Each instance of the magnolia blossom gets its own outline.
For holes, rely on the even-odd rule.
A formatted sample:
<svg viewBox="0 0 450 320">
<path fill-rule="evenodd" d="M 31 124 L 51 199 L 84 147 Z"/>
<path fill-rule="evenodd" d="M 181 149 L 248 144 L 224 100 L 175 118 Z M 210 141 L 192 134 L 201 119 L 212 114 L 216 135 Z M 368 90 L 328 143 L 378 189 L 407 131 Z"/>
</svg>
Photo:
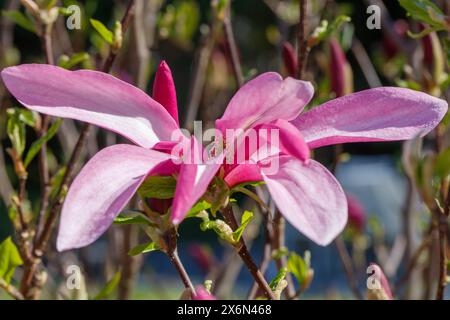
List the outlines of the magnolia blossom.
<svg viewBox="0 0 450 320">
<path fill-rule="evenodd" d="M 180 223 L 193 205 L 203 196 L 214 176 L 219 174 L 229 186 L 250 181 L 264 181 L 280 211 L 295 228 L 320 245 L 327 245 L 343 230 L 347 220 L 347 201 L 341 186 L 329 171 L 319 163 L 309 158 L 309 149 L 339 143 L 351 142 L 404 140 L 428 133 L 439 123 L 447 111 L 447 102 L 420 92 L 397 88 L 380 88 L 364 91 L 335 99 L 301 114 L 313 96 L 313 86 L 308 82 L 285 78 L 273 72 L 263 74 L 245 84 L 231 100 L 222 118 L 216 121 L 217 130 L 226 136 L 231 129 L 243 132 L 238 136 L 233 136 L 239 148 L 248 148 L 246 163 L 227 164 L 221 161 L 230 154 L 219 153 L 214 161 L 174 164 L 175 157 L 167 152 L 174 148 L 173 133 L 179 131 L 175 90 L 170 71 L 164 62 L 158 70 L 152 99 L 140 90 L 107 74 L 93 71 L 70 71 L 47 65 L 23 65 L 2 70 L 2 77 L 9 91 L 27 108 L 50 115 L 85 121 L 121 134 L 137 145 L 115 145 L 100 151 L 85 165 L 70 188 L 62 210 L 57 249 L 62 250 L 84 246 L 94 241 L 105 231 L 148 175 L 177 175 L 177 184 L 171 209 L 171 219 L 174 224 Z M 254 156 L 255 150 L 240 142 L 251 130 L 274 129 L 279 131 L 279 144 L 270 149 L 263 155 Z M 278 171 L 268 170 L 268 163 L 278 161 Z M 194 149 L 199 147 L 192 137 L 188 142 Z"/>
</svg>

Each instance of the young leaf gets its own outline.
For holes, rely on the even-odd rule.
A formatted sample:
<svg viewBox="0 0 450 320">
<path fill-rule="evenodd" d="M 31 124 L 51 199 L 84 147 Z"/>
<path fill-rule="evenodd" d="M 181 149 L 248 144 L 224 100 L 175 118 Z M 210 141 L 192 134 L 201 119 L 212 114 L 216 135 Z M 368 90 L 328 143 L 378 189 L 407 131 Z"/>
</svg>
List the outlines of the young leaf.
<svg viewBox="0 0 450 320">
<path fill-rule="evenodd" d="M 438 155 L 436 159 L 434 170 L 435 174 L 441 179 L 445 179 L 449 174 L 450 176 L 450 148 L 448 148 Z"/>
<path fill-rule="evenodd" d="M 2 11 L 2 16 L 6 17 L 11 20 L 16 24 L 24 29 L 33 33 L 36 33 L 36 29 L 34 24 L 26 15 L 19 11 L 13 10 L 6 10 Z"/>
<path fill-rule="evenodd" d="M 309 40 L 309 45 L 312 46 L 319 44 L 320 42 L 329 37 L 340 28 L 341 25 L 352 20 L 351 19 L 350 17 L 343 15 L 339 15 L 330 25 L 327 20 L 323 20 L 319 26 L 315 29 Z"/>
<path fill-rule="evenodd" d="M 272 290 L 272 291 L 276 290 L 278 283 L 285 278 L 286 275 L 288 270 L 286 269 L 288 268 L 281 268 L 278 272 L 276 276 L 269 284 L 269 286 Z"/>
<path fill-rule="evenodd" d="M 151 224 L 148 219 L 147 219 L 143 216 L 139 214 L 132 216 L 126 216 L 121 214 L 115 218 L 113 223 L 119 225 L 139 224 L 147 225 L 151 225 Z"/>
<path fill-rule="evenodd" d="M 200 200 L 191 208 L 186 216 L 186 218 L 196 217 L 201 211 L 206 210 L 211 208 L 211 204 L 204 200 Z"/>
<path fill-rule="evenodd" d="M 65 55 L 61 56 L 59 62 L 59 66 L 66 69 L 70 69 L 76 66 L 77 65 L 89 60 L 90 59 L 90 55 L 88 53 L 84 52 L 80 52 L 75 54 L 70 57 L 69 57 Z"/>
<path fill-rule="evenodd" d="M 307 282 L 310 271 L 310 255 L 309 251 L 305 251 L 305 258 L 303 258 L 299 255 L 294 252 L 291 253 L 288 259 L 287 265 L 288 269 L 288 271 L 292 273 L 298 281 L 301 286 L 302 286 Z"/>
<path fill-rule="evenodd" d="M 134 256 L 145 253 L 151 252 L 157 250 L 161 249 L 160 248 L 155 242 L 149 242 L 151 243 L 147 243 L 138 245 L 130 250 L 128 253 L 130 256 Z"/>
<path fill-rule="evenodd" d="M 11 239 L 11 237 L 7 237 L 0 245 L 0 276 L 5 282 L 9 284 L 16 268 L 17 267 L 23 264 L 23 262 L 20 256 L 19 252 L 17 248 Z"/>
<path fill-rule="evenodd" d="M 101 300 L 106 298 L 110 295 L 111 295 L 118 285 L 120 281 L 121 276 L 121 272 L 119 271 L 114 274 L 114 275 L 107 283 L 103 289 L 94 297 L 94 300 Z"/>
<path fill-rule="evenodd" d="M 100 35 L 103 39 L 111 45 L 113 44 L 113 34 L 103 23 L 99 21 L 94 19 L 90 19 L 90 22 L 93 27 Z"/>
<path fill-rule="evenodd" d="M 176 184 L 176 180 L 171 176 L 150 176 L 144 181 L 138 190 L 138 195 L 142 198 L 170 199 L 173 198 L 175 191 Z"/>
<path fill-rule="evenodd" d="M 41 149 L 43 144 L 46 143 L 53 138 L 62 122 L 62 120 L 61 119 L 57 119 L 51 126 L 48 130 L 45 135 L 44 135 L 33 143 L 30 148 L 25 158 L 24 164 L 25 168 L 28 167 L 28 166 Z"/>
<path fill-rule="evenodd" d="M 8 114 L 9 118 L 7 124 L 7 132 L 8 136 L 17 155 L 17 157 L 21 157 L 25 148 L 26 139 L 25 124 L 24 122 L 20 120 L 20 113 L 16 110 L 12 114 Z"/>
<path fill-rule="evenodd" d="M 446 28 L 445 16 L 441 10 L 435 4 L 428 0 L 399 0 L 400 5 L 402 6 L 413 19 L 426 23 L 433 27 L 437 30 L 442 30 Z"/>
<path fill-rule="evenodd" d="M 236 241 L 239 241 L 244 231 L 248 224 L 252 219 L 254 215 L 253 212 L 245 210 L 243 214 L 241 219 L 241 223 L 240 227 L 233 232 L 233 236 Z"/>
</svg>

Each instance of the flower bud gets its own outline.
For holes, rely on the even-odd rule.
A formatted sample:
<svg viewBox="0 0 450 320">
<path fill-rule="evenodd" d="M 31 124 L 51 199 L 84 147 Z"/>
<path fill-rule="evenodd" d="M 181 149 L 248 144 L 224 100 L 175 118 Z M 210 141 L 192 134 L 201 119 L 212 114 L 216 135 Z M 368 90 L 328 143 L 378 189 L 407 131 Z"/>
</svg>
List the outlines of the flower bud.
<svg viewBox="0 0 450 320">
<path fill-rule="evenodd" d="M 393 300 L 393 296 L 387 279 L 382 270 L 377 264 L 371 263 L 367 271 L 373 271 L 373 273 L 369 274 L 369 278 L 367 284 L 368 289 L 367 294 L 369 300 Z"/>
<path fill-rule="evenodd" d="M 215 297 L 202 286 L 197 286 L 195 295 L 192 296 L 193 300 L 216 300 L 216 297 Z"/>
<path fill-rule="evenodd" d="M 358 231 L 363 231 L 365 226 L 367 216 L 364 208 L 362 204 L 355 196 L 348 194 L 346 194 L 348 206 L 348 222 L 349 226 L 353 227 Z"/>
<path fill-rule="evenodd" d="M 153 88 L 153 98 L 163 106 L 169 113 L 176 122 L 179 123 L 178 116 L 178 111 L 176 91 L 174 82 L 172 74 L 170 69 L 167 63 L 163 60 L 159 65 L 155 75 L 154 83 Z"/>
<path fill-rule="evenodd" d="M 289 76 L 294 77 L 296 77 L 296 75 L 298 67 L 298 60 L 293 47 L 289 42 L 285 41 L 283 44 L 282 52 L 283 62 L 287 72 Z"/>
<path fill-rule="evenodd" d="M 340 97 L 348 94 L 353 91 L 353 77 L 352 70 L 339 43 L 336 39 L 332 38 L 330 41 L 330 69 L 331 85 L 331 89 L 336 95 L 336 97 Z"/>
<path fill-rule="evenodd" d="M 195 243 L 190 245 L 189 244 L 188 251 L 189 253 L 194 260 L 205 273 L 206 273 L 210 272 L 214 264 L 214 258 L 210 249 L 210 248 L 200 244 Z"/>
</svg>

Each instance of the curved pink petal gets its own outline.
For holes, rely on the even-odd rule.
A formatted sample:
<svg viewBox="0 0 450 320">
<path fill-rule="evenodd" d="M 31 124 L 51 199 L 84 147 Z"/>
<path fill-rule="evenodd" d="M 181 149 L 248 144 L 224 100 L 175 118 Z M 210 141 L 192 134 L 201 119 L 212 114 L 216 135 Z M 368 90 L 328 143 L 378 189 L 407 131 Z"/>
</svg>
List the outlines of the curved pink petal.
<svg viewBox="0 0 450 320">
<path fill-rule="evenodd" d="M 234 96 L 228 105 L 222 118 L 216 121 L 216 127 L 223 132 L 227 129 L 246 129 L 259 124 L 268 123 L 278 119 L 292 120 L 296 118 L 313 96 L 314 90 L 312 84 L 308 82 L 294 79 L 289 77 L 283 80 L 279 74 L 272 72 L 268 72 L 259 76 L 245 84 Z"/>
<path fill-rule="evenodd" d="M 225 175 L 224 179 L 228 186 L 231 188 L 239 184 L 246 182 L 251 182 L 262 181 L 263 179 L 260 172 L 258 165 L 254 164 L 241 164 L 235 166 Z"/>
<path fill-rule="evenodd" d="M 181 165 L 176 187 L 173 203 L 171 214 L 171 220 L 173 224 L 180 224 L 188 212 L 203 195 L 206 191 L 209 185 L 221 166 L 221 163 L 216 163 L 214 162 L 209 164 L 183 164 Z"/>
<path fill-rule="evenodd" d="M 310 158 L 310 150 L 301 133 L 295 126 L 286 120 L 280 119 L 270 123 L 261 125 L 255 128 L 260 134 L 262 130 L 266 130 L 265 136 L 267 137 L 266 144 L 271 146 L 284 154 L 293 156 L 300 160 L 304 161 Z M 264 140 L 260 142 L 259 148 L 263 149 Z M 272 131 L 277 134 L 274 136 L 272 135 Z M 270 151 L 266 156 L 271 156 Z M 259 157 L 260 160 L 264 158 Z"/>
<path fill-rule="evenodd" d="M 55 66 L 35 64 L 26 64 L 4 69 L 1 74 L 5 85 L 18 101 L 28 108 L 48 115 L 79 120 L 102 127 L 120 134 L 137 144 L 144 147 L 151 147 L 161 140 L 167 141 L 171 139 L 172 132 L 178 129 L 177 123 L 162 106 L 139 89 L 108 74 L 89 70 L 69 71 Z"/>
<path fill-rule="evenodd" d="M 410 139 L 420 134 L 425 135 L 438 125 L 449 108 L 447 102 L 424 93 L 403 88 L 383 87 L 363 91 L 332 100 L 299 116 L 293 123 L 302 133 L 309 146 L 313 148 L 329 145 L 350 142 L 389 141 Z"/>
<path fill-rule="evenodd" d="M 176 91 L 174 82 L 171 71 L 167 63 L 163 60 L 159 65 L 155 76 L 153 88 L 153 98 L 163 106 L 168 112 L 176 122 L 179 126 L 178 113 L 178 109 Z"/>
<path fill-rule="evenodd" d="M 267 174 L 265 166 L 261 166 L 261 173 L 272 197 L 283 216 L 298 230 L 310 239 L 320 245 L 324 246 L 329 244 L 345 227 L 347 220 L 347 204 L 345 195 L 340 185 L 331 173 L 319 163 L 311 159 L 306 163 L 300 161 L 291 156 L 281 156 L 279 159 L 279 169 L 277 173 L 273 174 Z"/>
<path fill-rule="evenodd" d="M 70 187 L 62 209 L 57 245 L 59 251 L 86 246 L 95 241 L 111 224 L 116 216 L 125 206 L 134 194 L 151 169 L 170 157 L 166 154 L 136 146 L 123 144 L 105 148 L 96 154 L 83 168 Z"/>
</svg>

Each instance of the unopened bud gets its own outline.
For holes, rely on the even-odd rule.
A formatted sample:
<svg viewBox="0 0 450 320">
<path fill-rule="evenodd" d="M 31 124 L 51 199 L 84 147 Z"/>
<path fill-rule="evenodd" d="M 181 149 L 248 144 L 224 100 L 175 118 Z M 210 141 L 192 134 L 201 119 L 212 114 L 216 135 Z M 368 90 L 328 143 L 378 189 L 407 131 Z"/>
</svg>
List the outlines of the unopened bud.
<svg viewBox="0 0 450 320">
<path fill-rule="evenodd" d="M 295 77 L 297 72 L 298 66 L 298 60 L 293 47 L 290 43 L 286 41 L 286 42 L 283 43 L 282 54 L 283 58 L 283 62 L 287 72 L 291 77 Z"/>
</svg>

